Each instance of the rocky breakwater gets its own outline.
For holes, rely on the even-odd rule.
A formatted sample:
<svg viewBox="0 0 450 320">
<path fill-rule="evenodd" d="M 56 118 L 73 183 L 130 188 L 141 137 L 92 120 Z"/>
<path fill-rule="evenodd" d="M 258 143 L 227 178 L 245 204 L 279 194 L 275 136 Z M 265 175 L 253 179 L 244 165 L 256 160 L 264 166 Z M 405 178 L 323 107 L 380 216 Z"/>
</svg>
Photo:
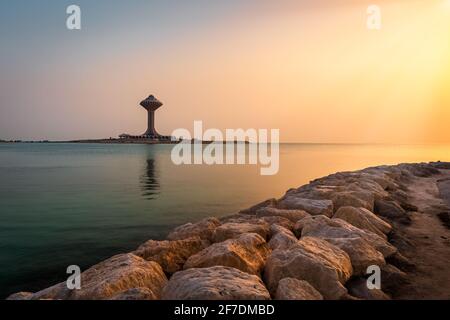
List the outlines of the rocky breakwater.
<svg viewBox="0 0 450 320">
<path fill-rule="evenodd" d="M 438 213 L 448 212 L 448 207 L 440 198 L 437 183 L 450 178 L 450 163 L 431 163 L 373 167 L 359 171 L 338 173 L 319 179 L 299 188 L 290 190 L 280 199 L 271 199 L 223 219 L 211 218 L 181 226 L 173 230 L 164 241 L 149 240 L 132 253 L 120 254 L 96 265 L 81 274 L 81 290 L 68 290 L 64 282 L 35 293 L 22 292 L 13 295 L 8 299 L 78 299 L 149 300 L 162 299 L 179 300 L 183 299 L 246 300 L 288 299 L 293 300 L 418 298 L 450 297 L 450 284 L 446 287 L 444 281 L 448 280 L 448 268 L 441 270 L 441 275 L 422 275 L 424 266 L 440 268 L 450 263 L 450 244 L 445 242 L 449 231 L 439 222 Z M 368 290 L 366 283 L 367 267 L 377 265 L 381 271 L 381 289 Z M 423 227 L 423 218 L 434 222 L 428 238 L 439 232 L 442 248 L 433 241 L 426 243 L 419 241 L 427 229 Z M 436 262 L 424 253 L 430 250 L 428 246 L 438 247 L 440 259 Z M 441 282 L 439 292 L 434 292 L 429 284 L 434 282 Z"/>
</svg>

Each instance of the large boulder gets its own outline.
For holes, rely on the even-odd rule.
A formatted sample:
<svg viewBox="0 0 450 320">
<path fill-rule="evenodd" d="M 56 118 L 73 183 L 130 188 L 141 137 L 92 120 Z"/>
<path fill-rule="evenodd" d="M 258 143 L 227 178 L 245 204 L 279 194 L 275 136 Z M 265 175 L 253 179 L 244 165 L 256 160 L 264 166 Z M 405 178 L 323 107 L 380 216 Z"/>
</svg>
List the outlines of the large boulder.
<svg viewBox="0 0 450 320">
<path fill-rule="evenodd" d="M 278 225 L 283 227 L 289 230 L 292 230 L 294 226 L 294 223 L 290 220 L 286 218 L 279 216 L 265 216 L 258 219 L 265 222 L 270 226 L 273 225 Z"/>
<path fill-rule="evenodd" d="M 381 216 L 394 220 L 404 220 L 404 219 L 408 220 L 408 216 L 406 212 L 397 202 L 389 200 L 380 199 L 375 201 L 375 213 Z"/>
<path fill-rule="evenodd" d="M 409 259 L 404 256 L 399 252 L 397 252 L 397 253 L 387 259 L 386 262 L 405 272 L 410 272 L 415 270 L 416 269 L 416 265 Z"/>
<path fill-rule="evenodd" d="M 221 242 L 229 239 L 238 237 L 242 234 L 247 233 L 254 233 L 258 234 L 265 239 L 267 239 L 269 234 L 269 223 L 262 221 L 258 223 L 254 222 L 245 222 L 241 223 L 235 222 L 228 222 L 216 228 L 214 233 L 212 237 L 213 242 Z"/>
<path fill-rule="evenodd" d="M 163 291 L 162 298 L 165 300 L 270 300 L 270 295 L 259 277 L 246 273 L 234 268 L 218 266 L 207 268 L 196 268 L 178 272 L 173 275 Z"/>
<path fill-rule="evenodd" d="M 161 267 L 158 263 L 151 261 L 147 261 L 133 254 L 119 254 L 90 268 L 81 274 L 81 290 L 69 290 L 65 282 L 56 285 L 36 293 L 32 297 L 33 300 L 47 299 L 64 300 L 101 300 L 110 299 L 133 288 L 146 288 L 150 292 L 148 296 L 156 299 L 160 299 L 162 288 L 167 284 L 167 279 Z"/>
<path fill-rule="evenodd" d="M 220 221 L 216 218 L 207 218 L 195 223 L 188 223 L 178 227 L 173 230 L 167 237 L 168 240 L 179 240 L 186 239 L 198 236 L 202 239 L 209 240 L 210 242 L 215 229 L 220 225 Z"/>
<path fill-rule="evenodd" d="M 348 207 L 341 207 L 335 214 L 332 218 L 338 218 L 348 222 L 352 225 L 363 230 L 370 231 L 386 239 L 386 234 L 388 234 L 392 229 L 391 225 L 381 219 L 370 211 L 364 208 Z"/>
<path fill-rule="evenodd" d="M 348 190 L 359 192 L 370 193 L 374 198 L 375 199 L 380 199 L 387 196 L 388 192 L 383 189 L 379 184 L 374 181 L 369 180 L 365 179 L 356 179 L 352 182 L 346 184 L 347 191 Z"/>
<path fill-rule="evenodd" d="M 407 192 L 400 189 L 399 189 L 389 192 L 389 197 L 385 197 L 386 200 L 397 201 L 402 207 L 402 204 L 408 204 L 409 200 L 409 197 Z M 414 210 L 412 211 L 416 211 L 418 210 Z"/>
<path fill-rule="evenodd" d="M 300 198 L 313 199 L 323 199 L 330 200 L 331 196 L 335 193 L 343 190 L 344 189 L 340 186 L 323 185 L 319 184 L 311 183 L 301 187 L 297 189 L 292 189 L 287 192 L 286 195 L 295 196 Z"/>
<path fill-rule="evenodd" d="M 288 249 L 291 245 L 296 244 L 298 240 L 294 234 L 289 230 L 281 226 L 277 225 L 272 225 L 270 228 L 271 238 L 269 242 L 269 247 L 273 250 L 280 249 L 278 250 L 283 250 Z"/>
<path fill-rule="evenodd" d="M 222 224 L 231 222 L 234 223 L 244 223 L 259 224 L 263 224 L 269 226 L 276 224 L 291 230 L 294 228 L 294 223 L 289 219 L 278 216 L 268 216 L 257 218 L 256 215 L 242 214 L 238 213 L 233 215 L 228 216 L 221 219 Z"/>
<path fill-rule="evenodd" d="M 394 266 L 389 264 L 385 264 L 387 265 L 381 266 L 381 289 L 385 292 L 389 293 L 395 297 L 395 295 L 399 289 L 405 286 L 409 283 L 409 278 L 407 274 Z"/>
<path fill-rule="evenodd" d="M 377 250 L 382 253 L 385 258 L 397 253 L 397 249 L 383 238 L 372 232 L 363 230 L 356 227 L 341 219 L 330 219 L 324 216 L 313 216 L 301 220 L 302 226 L 302 237 L 307 236 L 311 236 L 324 239 L 343 238 L 355 238 L 359 237 L 365 240 Z"/>
<path fill-rule="evenodd" d="M 306 281 L 300 280 L 293 278 L 284 278 L 279 281 L 275 296 L 275 300 L 323 300 L 322 295 L 313 287 Z"/>
<path fill-rule="evenodd" d="M 305 237 L 286 250 L 275 250 L 267 260 L 264 273 L 264 279 L 270 291 L 275 294 L 281 279 L 289 277 L 307 281 L 323 295 L 327 299 L 340 299 L 347 295 L 347 291 L 344 286 L 345 282 L 351 277 L 353 271 L 350 259 L 347 253 L 337 247 L 326 241 L 318 238 L 309 237 Z"/>
<path fill-rule="evenodd" d="M 293 230 L 294 223 L 288 219 L 280 216 L 265 216 L 258 218 L 254 215 L 242 214 L 236 214 L 226 217 L 222 218 L 222 223 L 237 223 L 264 224 L 269 225 L 276 224 L 284 227 L 290 230 Z"/>
<path fill-rule="evenodd" d="M 369 243 L 364 239 L 360 237 L 355 237 L 353 238 L 324 238 L 324 239 L 346 252 L 349 256 L 353 267 L 353 271 L 354 275 L 359 275 L 363 276 L 366 275 L 367 267 L 374 265 L 381 266 L 386 264 L 385 260 L 382 254 L 378 251 Z"/>
<path fill-rule="evenodd" d="M 260 209 L 256 212 L 256 216 L 260 218 L 265 217 L 277 216 L 289 219 L 290 221 L 294 223 L 310 215 L 306 212 L 302 210 L 293 210 L 279 209 L 270 207 L 267 207 Z"/>
<path fill-rule="evenodd" d="M 346 191 L 344 192 L 340 192 L 333 195 L 332 198 L 335 213 L 339 208 L 348 206 L 357 207 L 361 207 L 365 208 L 369 210 L 373 210 L 374 204 L 374 196 L 370 193 L 350 191 Z"/>
<path fill-rule="evenodd" d="M 241 210 L 239 213 L 244 214 L 254 215 L 259 209 L 267 207 L 272 207 L 276 206 L 277 202 L 278 201 L 274 198 L 271 198 L 246 209 Z"/>
<path fill-rule="evenodd" d="M 391 188 L 392 189 L 396 187 L 396 183 L 394 179 L 388 174 L 387 175 L 389 168 L 388 166 L 381 166 L 377 167 L 367 168 L 360 171 L 360 178 L 363 179 L 371 180 L 375 182 L 381 186 L 382 188 L 386 190 L 386 189 Z"/>
<path fill-rule="evenodd" d="M 366 300 L 390 300 L 390 297 L 380 289 L 369 289 L 367 283 L 367 279 L 360 277 L 356 277 L 347 282 L 346 286 L 350 295 L 359 299 Z"/>
<path fill-rule="evenodd" d="M 226 241 L 214 244 L 194 255 L 189 258 L 184 265 L 184 269 L 195 268 L 202 268 L 216 266 L 223 266 L 232 267 L 251 274 L 259 275 L 264 266 L 267 256 L 271 253 L 267 243 L 260 235 L 253 233 L 241 234 L 238 238 L 226 240 Z"/>
<path fill-rule="evenodd" d="M 333 202 L 330 200 L 319 200 L 303 198 L 299 197 L 295 194 L 291 194 L 293 195 L 288 195 L 283 199 L 279 202 L 278 207 L 282 209 L 297 210 L 302 210 L 312 215 L 324 215 L 330 217 L 333 215 Z"/>
<path fill-rule="evenodd" d="M 189 257 L 199 252 L 205 248 L 210 244 L 207 240 L 203 240 L 199 237 L 188 238 L 190 239 L 168 241 L 158 241 L 150 240 L 141 245 L 134 253 L 148 261 L 154 261 L 160 264 L 166 274 L 172 274 L 183 269 L 184 264 Z"/>
</svg>

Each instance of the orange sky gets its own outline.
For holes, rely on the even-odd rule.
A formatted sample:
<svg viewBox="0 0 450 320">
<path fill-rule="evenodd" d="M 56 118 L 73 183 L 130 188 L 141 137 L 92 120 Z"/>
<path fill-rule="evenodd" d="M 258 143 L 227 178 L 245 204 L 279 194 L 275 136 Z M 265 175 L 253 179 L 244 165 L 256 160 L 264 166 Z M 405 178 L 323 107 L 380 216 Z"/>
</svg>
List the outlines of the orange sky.
<svg viewBox="0 0 450 320">
<path fill-rule="evenodd" d="M 57 50 L 54 61 L 47 61 L 45 74 L 29 78 L 28 94 L 43 105 L 47 99 L 64 102 L 42 106 L 44 114 L 36 116 L 33 131 L 24 133 L 24 137 L 43 138 L 78 138 L 115 136 L 124 132 L 138 134 L 145 131 L 146 119 L 144 110 L 137 103 L 151 92 L 166 104 L 157 112 L 157 129 L 167 135 L 177 128 L 192 128 L 193 120 L 203 120 L 205 127 L 223 128 L 279 128 L 281 141 L 288 142 L 422 143 L 450 143 L 450 15 L 450 0 L 407 1 L 378 1 L 382 11 L 382 31 L 373 31 L 366 29 L 366 12 L 368 1 L 324 1 L 318 6 L 305 6 L 294 1 L 287 1 L 285 6 L 248 6 L 208 23 L 171 37 L 149 41 L 142 39 L 138 45 L 127 45 L 135 25 L 123 30 L 119 28 L 96 38 L 86 32 L 78 42 L 83 46 L 70 49 L 74 56 L 58 56 Z M 70 67 L 79 50 L 81 59 L 76 68 Z M 82 53 L 91 51 L 97 41 L 99 46 L 94 55 Z M 68 68 L 59 68 L 58 64 L 66 64 Z M 0 132 L 5 137 L 10 132 Z"/>
</svg>

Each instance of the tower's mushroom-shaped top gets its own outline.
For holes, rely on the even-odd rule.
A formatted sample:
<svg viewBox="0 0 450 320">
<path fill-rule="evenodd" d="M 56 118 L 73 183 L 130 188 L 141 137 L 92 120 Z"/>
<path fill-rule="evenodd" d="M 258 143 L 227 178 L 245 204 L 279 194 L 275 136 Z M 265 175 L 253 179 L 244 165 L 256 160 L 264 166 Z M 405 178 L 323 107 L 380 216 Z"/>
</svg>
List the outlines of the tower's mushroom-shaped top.
<svg viewBox="0 0 450 320">
<path fill-rule="evenodd" d="M 146 109 L 150 111 L 154 111 L 156 110 L 164 104 L 152 95 L 149 96 L 149 97 L 140 102 L 140 105 Z"/>
</svg>

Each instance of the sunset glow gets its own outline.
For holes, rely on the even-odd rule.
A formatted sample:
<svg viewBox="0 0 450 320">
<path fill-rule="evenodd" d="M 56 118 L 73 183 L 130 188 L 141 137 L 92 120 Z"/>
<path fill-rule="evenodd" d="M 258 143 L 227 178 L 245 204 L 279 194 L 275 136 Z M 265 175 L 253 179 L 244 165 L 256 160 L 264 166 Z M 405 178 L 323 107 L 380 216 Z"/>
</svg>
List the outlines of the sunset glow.
<svg viewBox="0 0 450 320">
<path fill-rule="evenodd" d="M 450 10 L 449 1 L 378 1 L 382 14 L 382 29 L 378 31 L 366 29 L 367 1 L 347 1 L 345 5 L 338 1 L 319 1 L 309 4 L 285 0 L 282 7 L 268 1 L 231 2 L 223 8 L 201 2 L 189 9 L 198 17 L 195 23 L 166 9 L 143 4 L 142 13 L 134 20 L 130 11 L 119 9 L 120 5 L 113 6 L 105 20 L 88 20 L 80 33 L 55 32 L 45 35 L 45 30 L 23 31 L 24 39 L 34 34 L 36 52 L 15 54 L 15 47 L 7 48 L 1 63 L 3 69 L 2 76 L 1 137 L 61 139 L 116 136 L 123 132 L 138 132 L 144 124 L 142 111 L 136 106 L 142 94 L 151 89 L 167 106 L 158 115 L 159 130 L 168 134 L 177 128 L 189 126 L 195 120 L 202 120 L 208 127 L 225 128 L 280 128 L 280 140 L 289 142 L 450 143 L 450 131 L 447 127 L 450 117 Z M 100 9 L 82 2 L 93 17 Z M 2 33 L 13 26 L 3 19 Z M 33 121 L 28 117 L 31 103 L 33 107 Z M 166 21 L 152 25 L 152 18 Z M 11 68 L 11 60 L 17 67 Z"/>
</svg>

